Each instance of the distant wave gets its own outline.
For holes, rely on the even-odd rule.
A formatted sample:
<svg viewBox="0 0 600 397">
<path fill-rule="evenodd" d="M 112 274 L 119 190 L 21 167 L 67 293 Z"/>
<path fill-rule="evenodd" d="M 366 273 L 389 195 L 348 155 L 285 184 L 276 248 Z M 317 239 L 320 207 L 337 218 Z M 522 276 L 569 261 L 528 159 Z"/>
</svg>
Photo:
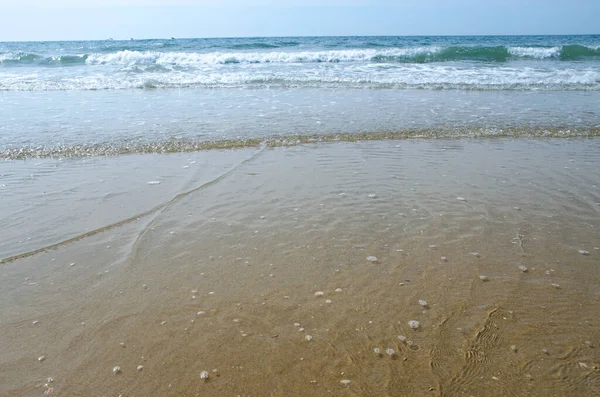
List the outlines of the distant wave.
<svg viewBox="0 0 600 397">
<path fill-rule="evenodd" d="M 23 52 L 0 54 L 0 65 L 5 67 L 36 64 L 49 66 L 82 64 L 95 65 L 141 65 L 150 63 L 183 66 L 229 64 L 290 63 L 331 63 L 354 62 L 389 63 L 426 63 L 460 61 L 505 62 L 516 59 L 530 59 L 568 61 L 600 58 L 600 46 L 569 45 L 560 47 L 526 47 L 486 46 L 482 47 L 454 46 L 445 47 L 435 46 L 408 47 L 402 48 L 383 47 L 322 51 L 270 51 L 278 48 L 299 45 L 295 42 L 278 42 L 274 43 L 259 43 L 237 44 L 227 47 L 234 50 L 266 50 L 260 51 L 228 52 L 224 51 L 204 53 L 187 52 L 144 51 L 127 49 L 109 52 L 73 55 L 61 55 L 46 57 L 36 54 Z M 374 43 L 369 43 L 368 47 L 374 47 Z"/>
<path fill-rule="evenodd" d="M 66 65 L 85 64 L 88 57 L 88 55 L 61 55 L 46 57 L 31 53 L 17 52 L 19 53 L 14 53 L 0 54 L 0 65 L 5 66 L 19 66 L 36 64 L 34 65 Z"/>
<path fill-rule="evenodd" d="M 229 45 L 225 46 L 225 48 L 234 49 L 269 49 L 285 47 L 293 47 L 299 44 L 296 42 L 277 42 L 275 43 L 244 43 Z"/>
<path fill-rule="evenodd" d="M 104 64 L 161 63 L 187 65 L 198 64 L 263 63 L 323 63 L 356 62 L 423 63 L 455 61 L 469 61 L 505 62 L 511 59 L 519 58 L 573 60 L 589 57 L 600 57 L 600 48 L 573 45 L 561 47 L 506 47 L 502 46 L 488 47 L 463 47 L 459 46 L 447 47 L 432 46 L 380 49 L 357 49 L 322 51 L 286 52 L 245 52 L 239 53 L 215 52 L 203 54 L 199 53 L 171 52 L 155 52 L 121 51 L 110 54 L 91 54 L 87 60 L 87 64 Z"/>
</svg>

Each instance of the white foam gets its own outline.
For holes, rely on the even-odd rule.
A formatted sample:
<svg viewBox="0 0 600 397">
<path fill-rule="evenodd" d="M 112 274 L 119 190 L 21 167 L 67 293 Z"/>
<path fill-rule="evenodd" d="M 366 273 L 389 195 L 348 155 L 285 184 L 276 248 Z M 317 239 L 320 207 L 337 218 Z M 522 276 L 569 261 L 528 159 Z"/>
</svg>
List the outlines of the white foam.
<svg viewBox="0 0 600 397">
<path fill-rule="evenodd" d="M 556 57 L 560 56 L 561 47 L 553 47 L 549 48 L 541 47 L 508 47 L 508 51 L 512 56 L 525 57 L 535 58 L 540 59 L 544 59 Z"/>
<path fill-rule="evenodd" d="M 0 63 L 7 60 L 18 60 L 19 58 L 19 54 L 11 53 L 7 53 L 3 54 L 0 54 Z"/>
<path fill-rule="evenodd" d="M 371 61 L 380 58 L 413 58 L 419 55 L 430 55 L 442 51 L 441 47 L 431 46 L 429 47 L 421 47 L 399 48 L 382 50 L 368 49 L 337 50 L 325 51 L 283 52 L 216 52 L 208 53 L 166 52 L 144 51 L 146 52 L 124 50 L 109 54 L 90 54 L 85 62 L 92 65 L 99 64 L 113 64 L 124 65 L 149 64 L 191 66 L 192 65 L 209 65 L 238 63 L 243 64 L 270 63 L 327 63 Z"/>
<path fill-rule="evenodd" d="M 399 64 L 380 66 L 353 64 L 340 64 L 328 67 L 318 64 L 296 67 L 292 65 L 280 66 L 241 66 L 221 65 L 209 66 L 199 69 L 164 71 L 159 72 L 139 70 L 136 74 L 125 69 L 115 71 L 108 68 L 84 73 L 74 72 L 72 68 L 57 68 L 25 73 L 0 70 L 0 91 L 96 90 L 204 87 L 320 87 L 330 88 L 345 87 L 439 89 L 512 90 L 600 90 L 600 70 L 594 67 L 546 68 L 521 67 L 515 68 L 509 66 L 495 67 L 459 67 L 437 64 Z"/>
</svg>

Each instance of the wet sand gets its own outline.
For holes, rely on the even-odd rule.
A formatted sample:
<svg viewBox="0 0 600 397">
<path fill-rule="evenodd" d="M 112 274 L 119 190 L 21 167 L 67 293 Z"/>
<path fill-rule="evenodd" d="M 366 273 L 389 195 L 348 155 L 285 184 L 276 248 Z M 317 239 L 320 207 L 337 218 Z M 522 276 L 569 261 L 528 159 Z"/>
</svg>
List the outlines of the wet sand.
<svg viewBox="0 0 600 397">
<path fill-rule="evenodd" d="M 0 264 L 0 396 L 180 396 L 566 396 L 600 394 L 600 327 L 597 302 L 600 294 L 600 139 L 484 139 L 480 140 L 419 140 L 321 144 L 271 149 L 219 152 L 237 158 L 197 179 L 181 176 L 182 185 L 158 184 L 142 191 L 132 185 L 118 202 L 131 221 L 48 251 Z M 35 206 L 30 210 L 48 230 L 59 226 L 61 217 Z M 90 230 L 75 225 L 57 232 L 47 241 L 49 245 Z M 160 165 L 181 164 L 181 155 L 161 155 Z M 78 206 L 61 210 L 76 218 Z M 75 196 L 87 196 L 90 188 L 80 187 Z M 411 320 L 419 321 L 419 329 L 408 327 Z M 198 152 L 199 160 L 216 152 Z M 111 175 L 125 172 L 121 163 Z M 210 374 L 206 381 L 199 377 L 204 369 Z M 85 171 L 93 179 L 96 166 Z M 6 248 L 2 258 L 15 254 Z"/>
</svg>

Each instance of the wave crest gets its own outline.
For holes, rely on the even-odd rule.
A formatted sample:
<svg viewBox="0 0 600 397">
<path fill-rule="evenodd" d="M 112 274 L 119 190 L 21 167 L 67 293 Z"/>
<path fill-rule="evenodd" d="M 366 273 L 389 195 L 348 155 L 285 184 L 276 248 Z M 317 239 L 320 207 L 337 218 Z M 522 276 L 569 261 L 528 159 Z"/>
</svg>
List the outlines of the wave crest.
<svg viewBox="0 0 600 397">
<path fill-rule="evenodd" d="M 382 63 L 425 63 L 461 61 L 505 62 L 514 59 L 527 58 L 531 59 L 568 61 L 589 58 L 600 58 L 600 46 L 592 46 L 572 45 L 548 47 L 462 46 L 451 46 L 447 47 L 435 46 L 406 47 L 398 48 L 367 46 L 370 48 L 310 51 L 276 51 L 281 46 L 286 47 L 296 45 L 295 41 L 271 44 L 254 43 L 231 46 L 232 52 L 223 51 L 202 53 L 194 52 L 144 51 L 133 49 L 118 50 L 113 52 L 71 55 L 63 54 L 47 57 L 32 53 L 18 52 L 0 54 L 0 66 L 13 66 L 37 64 L 50 66 L 57 65 L 65 66 L 81 64 L 96 65 L 142 65 L 149 64 L 190 66 L 231 64 L 308 63 L 336 63 L 359 62 Z"/>
</svg>

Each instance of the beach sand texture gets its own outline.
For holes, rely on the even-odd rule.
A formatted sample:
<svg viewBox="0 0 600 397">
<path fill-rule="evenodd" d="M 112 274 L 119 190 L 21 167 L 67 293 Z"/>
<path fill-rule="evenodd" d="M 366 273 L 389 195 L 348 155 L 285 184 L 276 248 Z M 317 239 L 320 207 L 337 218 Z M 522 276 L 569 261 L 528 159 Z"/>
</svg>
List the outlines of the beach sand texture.
<svg viewBox="0 0 600 397">
<path fill-rule="evenodd" d="M 33 192 L 55 193 L 61 200 L 23 203 L 34 223 L 2 231 L 4 258 L 13 257 L 117 223 L 105 230 L 30 256 L 26 255 L 0 264 L 0 396 L 441 396 L 600 396 L 600 330 L 598 302 L 600 295 L 600 139 L 499 139 L 487 138 L 323 143 L 285 147 L 100 158 L 67 193 L 60 188 L 61 172 L 22 185 L 14 196 L 5 196 L 6 208 L 18 207 L 18 197 L 36 197 Z M 73 160 L 68 172 L 86 167 L 82 160 Z M 150 157 L 160 168 L 139 167 Z M 10 167 L 23 167 L 23 162 L 5 162 Z M 79 222 L 61 222 L 68 216 Z M 103 171 L 117 178 L 104 179 Z"/>
</svg>

